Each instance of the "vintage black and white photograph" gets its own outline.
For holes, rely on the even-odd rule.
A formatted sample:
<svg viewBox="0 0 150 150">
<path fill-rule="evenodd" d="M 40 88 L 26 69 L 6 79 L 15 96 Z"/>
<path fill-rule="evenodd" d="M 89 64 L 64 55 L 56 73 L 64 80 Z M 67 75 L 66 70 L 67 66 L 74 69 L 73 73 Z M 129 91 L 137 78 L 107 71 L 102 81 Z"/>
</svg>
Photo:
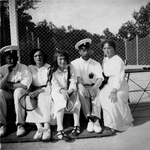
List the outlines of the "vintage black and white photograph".
<svg viewBox="0 0 150 150">
<path fill-rule="evenodd" d="M 150 146 L 150 0 L 0 0 L 0 149 L 3 150 L 103 150 L 148 150 Z"/>
</svg>

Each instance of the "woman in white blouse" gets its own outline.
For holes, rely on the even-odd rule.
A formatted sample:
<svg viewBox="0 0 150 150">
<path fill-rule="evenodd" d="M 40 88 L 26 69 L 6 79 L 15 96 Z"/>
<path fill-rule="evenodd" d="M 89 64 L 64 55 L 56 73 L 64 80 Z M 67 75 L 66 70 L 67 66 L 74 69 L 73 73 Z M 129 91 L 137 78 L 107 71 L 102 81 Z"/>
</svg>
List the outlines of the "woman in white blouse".
<svg viewBox="0 0 150 150">
<path fill-rule="evenodd" d="M 51 101 L 51 96 L 48 90 L 48 87 L 46 87 L 47 79 L 48 68 L 51 66 L 45 62 L 47 62 L 47 58 L 45 54 L 42 50 L 38 49 L 33 49 L 30 54 L 30 57 L 31 65 L 29 65 L 29 68 L 31 72 L 33 81 L 32 80 L 31 92 L 28 94 L 32 97 L 38 97 L 38 106 L 35 110 L 31 111 L 28 111 L 27 114 L 26 122 L 35 123 L 38 129 L 34 137 L 35 140 L 49 140 L 51 136 L 50 123 L 50 119 Z M 45 95 L 46 93 L 47 91 L 47 96 Z"/>
<path fill-rule="evenodd" d="M 129 91 L 129 87 L 124 77 L 124 63 L 121 58 L 117 55 L 115 53 L 116 49 L 116 45 L 114 41 L 110 40 L 106 40 L 102 45 L 103 51 L 105 56 L 106 56 L 103 61 L 103 69 L 105 76 L 109 77 L 108 82 L 102 89 L 100 92 L 100 100 L 102 107 L 103 110 L 104 126 L 107 127 L 113 131 L 124 131 L 133 126 L 132 121 L 133 123 L 133 119 L 128 103 Z"/>
<path fill-rule="evenodd" d="M 53 68 L 53 76 L 51 81 L 52 85 L 52 97 L 54 101 L 55 106 L 54 111 L 54 115 L 56 116 L 57 124 L 57 138 L 66 141 L 70 139 L 70 137 L 64 133 L 63 122 L 64 113 L 66 109 L 66 104 L 68 100 L 69 102 L 69 94 L 76 90 L 76 84 L 77 80 L 76 77 L 75 72 L 72 65 L 69 64 L 69 60 L 68 53 L 64 51 L 60 50 L 56 50 L 55 55 L 54 53 Z M 80 111 L 81 105 L 77 94 L 77 100 L 71 112 L 73 113 L 74 121 L 74 128 L 72 132 L 73 135 L 76 136 L 80 133 L 80 122 L 79 124 Z M 71 75 L 69 88 L 67 88 L 67 82 L 68 70 L 68 66 L 70 66 L 70 75 Z"/>
</svg>

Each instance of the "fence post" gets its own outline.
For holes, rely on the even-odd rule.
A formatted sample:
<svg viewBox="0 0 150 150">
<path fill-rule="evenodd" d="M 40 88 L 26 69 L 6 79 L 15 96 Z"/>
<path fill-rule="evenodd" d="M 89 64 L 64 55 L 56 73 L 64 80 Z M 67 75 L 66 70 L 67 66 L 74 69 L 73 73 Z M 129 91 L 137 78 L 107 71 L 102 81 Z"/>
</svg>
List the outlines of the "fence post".
<svg viewBox="0 0 150 150">
<path fill-rule="evenodd" d="M 37 41 L 37 47 L 39 50 L 40 46 L 40 41 L 38 36 Z"/>
<path fill-rule="evenodd" d="M 13 45 L 15 45 L 19 46 L 18 31 L 18 20 L 16 10 L 16 0 L 9 0 L 9 12 L 10 26 L 11 41 L 12 46 Z M 19 60 L 20 63 L 20 49 L 18 52 Z"/>
<path fill-rule="evenodd" d="M 125 56 L 126 62 L 128 58 L 127 57 L 127 39 L 124 39 L 125 47 Z"/>
<path fill-rule="evenodd" d="M 136 35 L 136 53 L 137 65 L 139 65 L 138 62 L 138 57 L 139 59 L 138 54 L 138 48 L 139 50 L 138 45 L 138 35 Z"/>
<path fill-rule="evenodd" d="M 34 50 L 34 36 L 33 32 L 31 32 L 32 43 L 32 47 Z"/>
</svg>

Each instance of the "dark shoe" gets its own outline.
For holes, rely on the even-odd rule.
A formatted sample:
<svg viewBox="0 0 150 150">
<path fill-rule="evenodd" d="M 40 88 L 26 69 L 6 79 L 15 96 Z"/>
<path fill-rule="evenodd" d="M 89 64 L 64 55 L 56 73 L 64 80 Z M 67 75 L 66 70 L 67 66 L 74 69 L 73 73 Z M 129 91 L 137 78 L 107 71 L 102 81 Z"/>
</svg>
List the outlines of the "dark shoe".
<svg viewBox="0 0 150 150">
<path fill-rule="evenodd" d="M 6 135 L 7 129 L 7 127 L 8 126 L 4 125 L 0 127 L 0 137 L 4 137 Z"/>
<path fill-rule="evenodd" d="M 68 141 L 71 140 L 71 137 L 65 134 L 64 130 L 60 130 L 62 131 L 58 131 L 57 135 L 57 139 L 62 140 Z"/>
<path fill-rule="evenodd" d="M 113 129 L 105 126 L 104 129 L 104 131 L 106 131 L 110 133 L 111 134 L 113 134 L 117 131 Z"/>
<path fill-rule="evenodd" d="M 72 131 L 72 135 L 74 136 L 78 136 L 80 133 L 80 127 L 78 126 L 74 126 L 74 129 Z"/>
</svg>

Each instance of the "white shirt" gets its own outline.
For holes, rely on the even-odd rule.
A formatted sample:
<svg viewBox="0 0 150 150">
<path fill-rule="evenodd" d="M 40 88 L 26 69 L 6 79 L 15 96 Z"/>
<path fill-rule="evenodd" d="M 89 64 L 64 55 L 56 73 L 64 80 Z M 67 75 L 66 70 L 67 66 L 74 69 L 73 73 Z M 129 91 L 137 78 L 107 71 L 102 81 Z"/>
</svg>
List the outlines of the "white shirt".
<svg viewBox="0 0 150 150">
<path fill-rule="evenodd" d="M 57 90 L 55 91 L 59 92 L 61 88 L 67 89 L 67 82 L 68 70 L 66 69 L 63 70 L 65 71 L 61 71 L 60 69 L 57 69 L 57 71 L 53 73 L 52 82 L 52 90 Z M 69 90 L 72 89 L 76 90 L 76 84 L 77 80 L 75 70 L 74 72 L 74 68 L 71 64 L 70 67 L 70 75 L 71 73 L 70 83 Z"/>
<path fill-rule="evenodd" d="M 32 77 L 32 84 L 37 87 L 41 86 L 46 85 L 48 77 L 47 79 L 48 67 L 49 69 L 50 65 L 46 63 L 43 67 L 39 68 L 35 65 L 30 65 L 28 66 L 30 71 L 31 71 Z"/>
<path fill-rule="evenodd" d="M 117 55 L 113 56 L 113 57 L 109 59 L 108 57 L 105 57 L 103 61 L 103 66 L 104 74 L 109 77 L 112 76 L 116 77 L 115 78 L 113 88 L 119 89 L 124 78 L 124 63 L 121 58 Z"/>
<path fill-rule="evenodd" d="M 81 77 L 83 81 L 83 84 L 93 84 L 93 83 L 95 84 L 98 78 L 99 80 L 99 78 L 103 79 L 102 71 L 102 67 L 101 67 L 100 63 L 90 58 L 90 59 L 86 61 L 85 60 L 84 61 L 81 57 L 71 62 L 75 68 L 77 76 L 77 77 Z M 93 78 L 89 78 L 89 74 L 92 73 L 94 74 Z"/>
<path fill-rule="evenodd" d="M 32 82 L 32 77 L 30 72 L 27 66 L 23 64 L 18 63 L 13 69 L 9 76 L 7 81 L 14 83 L 20 82 L 21 83 L 29 88 Z M 9 72 L 8 70 L 8 66 L 7 64 L 1 67 L 0 68 L 0 80 Z"/>
</svg>

